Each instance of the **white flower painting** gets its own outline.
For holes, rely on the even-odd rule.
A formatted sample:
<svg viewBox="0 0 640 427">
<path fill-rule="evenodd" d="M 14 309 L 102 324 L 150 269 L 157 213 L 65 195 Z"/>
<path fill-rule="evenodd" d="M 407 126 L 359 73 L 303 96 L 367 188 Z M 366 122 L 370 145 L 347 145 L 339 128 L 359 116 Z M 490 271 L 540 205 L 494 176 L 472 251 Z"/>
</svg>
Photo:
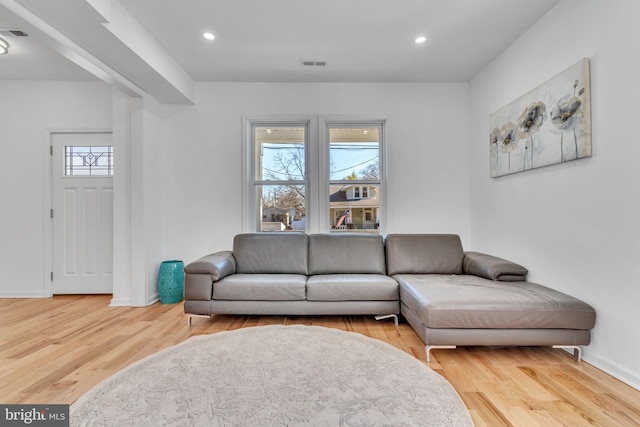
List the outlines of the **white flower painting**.
<svg viewBox="0 0 640 427">
<path fill-rule="evenodd" d="M 591 156 L 591 132 L 589 70 L 589 59 L 585 58 L 558 75 L 490 115 L 490 177 L 496 177 Z"/>
</svg>

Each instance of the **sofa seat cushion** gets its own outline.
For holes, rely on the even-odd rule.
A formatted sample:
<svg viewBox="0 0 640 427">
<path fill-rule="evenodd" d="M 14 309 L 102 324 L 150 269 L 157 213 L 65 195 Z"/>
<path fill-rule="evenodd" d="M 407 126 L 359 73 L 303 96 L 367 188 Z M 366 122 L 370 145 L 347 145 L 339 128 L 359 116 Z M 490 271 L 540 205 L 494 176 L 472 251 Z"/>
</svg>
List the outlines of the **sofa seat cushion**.
<svg viewBox="0 0 640 427">
<path fill-rule="evenodd" d="M 400 297 L 403 302 L 427 328 L 511 328 L 541 328 L 592 329 L 595 323 L 595 310 L 589 305 L 573 297 L 540 285 L 528 282 L 498 282 L 471 275 L 394 275 L 400 286 Z"/>
<path fill-rule="evenodd" d="M 369 274 L 327 274 L 310 276 L 307 282 L 307 299 L 310 301 L 391 301 L 399 299 L 398 283 L 387 275 Z"/>
<path fill-rule="evenodd" d="M 213 289 L 213 300 L 249 300 L 272 301 L 294 301 L 305 300 L 306 292 L 305 288 L 307 277 L 306 275 L 289 274 L 236 274 L 226 277 L 220 281 L 215 283 Z"/>
</svg>

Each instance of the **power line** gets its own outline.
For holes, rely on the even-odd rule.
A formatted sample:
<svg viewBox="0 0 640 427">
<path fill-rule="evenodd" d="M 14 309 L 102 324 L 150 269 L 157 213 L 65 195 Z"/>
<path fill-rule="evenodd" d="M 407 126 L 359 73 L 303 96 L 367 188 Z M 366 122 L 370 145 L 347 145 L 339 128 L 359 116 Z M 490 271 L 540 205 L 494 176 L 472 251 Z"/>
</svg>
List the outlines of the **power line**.
<svg viewBox="0 0 640 427">
<path fill-rule="evenodd" d="M 300 180 L 304 179 L 302 176 L 298 178 L 293 178 L 293 175 L 292 175 L 287 172 L 278 171 L 263 167 L 262 169 L 265 171 L 270 172 L 276 174 L 287 176 L 291 176 L 293 180 L 294 179 L 298 179 Z"/>
<path fill-rule="evenodd" d="M 331 143 L 330 149 L 331 151 L 336 150 L 349 150 L 353 151 L 366 150 L 379 150 L 378 144 L 372 145 L 359 145 L 357 146 L 348 144 L 335 146 L 337 145 Z M 289 144 L 292 146 L 287 146 L 286 144 L 270 145 L 263 144 L 261 149 L 270 150 L 297 150 L 304 149 L 304 144 Z"/>
<path fill-rule="evenodd" d="M 374 157 L 370 159 L 360 163 L 340 170 L 333 171 L 330 173 L 334 174 L 336 173 L 345 171 L 370 162 L 378 158 L 378 156 L 374 156 Z"/>
<path fill-rule="evenodd" d="M 347 167 L 339 170 L 334 171 L 330 171 L 332 175 L 333 174 L 349 170 L 359 166 L 363 165 L 372 161 L 378 158 L 378 156 L 375 156 L 371 158 L 360 163 L 353 165 Z M 290 173 L 279 171 L 278 171 L 264 167 L 262 169 L 267 172 L 270 172 L 275 174 L 287 176 Z M 301 177 L 297 179 L 303 179 L 303 177 Z"/>
</svg>

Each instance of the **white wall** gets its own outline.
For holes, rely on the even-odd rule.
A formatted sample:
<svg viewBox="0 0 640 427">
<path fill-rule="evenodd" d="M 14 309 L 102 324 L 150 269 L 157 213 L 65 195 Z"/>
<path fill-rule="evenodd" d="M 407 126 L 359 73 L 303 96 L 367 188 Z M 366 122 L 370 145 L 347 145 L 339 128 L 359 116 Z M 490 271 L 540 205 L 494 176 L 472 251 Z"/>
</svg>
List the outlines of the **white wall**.
<svg viewBox="0 0 640 427">
<path fill-rule="evenodd" d="M 158 300 L 157 289 L 157 274 L 161 262 L 165 260 L 181 259 L 173 256 L 174 243 L 170 240 L 172 233 L 171 223 L 167 219 L 177 195 L 172 192 L 177 189 L 170 184 L 176 176 L 180 175 L 182 171 L 175 170 L 173 160 L 166 156 L 176 141 L 169 140 L 164 137 L 165 127 L 162 118 L 162 105 L 150 97 L 144 97 L 140 102 L 140 120 L 141 132 L 132 142 L 134 146 L 139 146 L 142 163 L 136 163 L 141 169 L 142 182 L 139 188 L 143 202 L 141 215 L 136 219 L 142 231 L 144 258 L 144 266 L 145 282 L 144 297 L 134 298 L 133 305 L 145 305 Z M 187 215 L 180 216 L 179 220 L 189 222 L 190 210 L 183 207 L 179 210 Z M 134 282 L 134 295 L 143 295 L 141 289 L 136 286 L 138 282 Z M 134 196 L 134 202 L 137 202 L 137 196 Z M 132 183 L 135 189 L 137 183 Z"/>
<path fill-rule="evenodd" d="M 50 267 L 50 239 L 46 224 L 50 202 L 49 169 L 49 130 L 81 130 L 110 129 L 112 124 L 111 99 L 111 89 L 107 84 L 96 82 L 0 81 L 0 184 L 0 297 L 47 297 L 47 287 L 51 287 L 46 277 Z"/>
<path fill-rule="evenodd" d="M 50 268 L 46 225 L 49 199 L 46 175 L 48 171 L 48 130 L 114 129 L 114 144 L 118 148 L 115 185 L 115 204 L 114 305 L 146 305 L 156 300 L 155 280 L 160 262 L 167 259 L 181 259 L 188 262 L 211 251 L 230 248 L 235 234 L 241 231 L 241 119 L 243 115 L 313 115 L 386 116 L 388 120 L 388 232 L 458 232 L 466 243 L 469 237 L 467 84 L 201 84 L 197 86 L 196 105 L 162 105 L 150 98 L 129 98 L 100 83 L 28 82 L 0 82 L 0 111 L 3 115 L 0 196 L 9 203 L 1 212 L 0 266 L 6 272 L 0 280 L 0 296 L 47 296 L 46 273 Z"/>
<path fill-rule="evenodd" d="M 159 119 L 164 156 L 161 174 L 158 181 L 166 195 L 164 199 L 166 256 L 188 262 L 213 251 L 231 248 L 233 236 L 241 230 L 241 180 L 242 116 L 283 115 L 372 115 L 388 117 L 388 217 L 387 232 L 457 232 L 467 241 L 469 234 L 468 153 L 468 84 L 327 84 L 211 83 L 197 85 L 195 106 L 163 106 L 164 114 Z"/>
<path fill-rule="evenodd" d="M 166 160 L 165 151 L 162 141 L 162 126 L 159 120 L 158 113 L 162 108 L 156 100 L 148 96 L 132 98 L 114 88 L 113 96 L 114 134 L 114 153 L 116 157 L 114 179 L 114 284 L 112 305 L 137 306 L 145 306 L 156 302 L 158 298 L 156 282 L 158 269 L 161 261 L 166 259 L 165 254 L 170 244 L 166 244 L 165 217 L 164 200 L 172 197 L 165 191 L 164 182 L 171 178 L 172 167 L 171 162 Z"/>
<path fill-rule="evenodd" d="M 635 125 L 638 121 L 640 92 L 640 2 L 633 0 L 565 0 L 539 21 L 470 83 L 470 152 L 471 244 L 474 249 L 490 252 L 522 263 L 530 269 L 530 279 L 578 297 L 593 305 L 597 311 L 597 323 L 590 346 L 585 349 L 584 359 L 640 389 L 640 341 L 638 337 L 640 286 L 637 269 L 640 246 L 640 204 L 638 185 L 640 181 L 640 146 Z M 489 178 L 489 115 L 501 107 L 583 58 L 589 56 L 591 63 L 593 157 L 495 179 Z"/>
</svg>

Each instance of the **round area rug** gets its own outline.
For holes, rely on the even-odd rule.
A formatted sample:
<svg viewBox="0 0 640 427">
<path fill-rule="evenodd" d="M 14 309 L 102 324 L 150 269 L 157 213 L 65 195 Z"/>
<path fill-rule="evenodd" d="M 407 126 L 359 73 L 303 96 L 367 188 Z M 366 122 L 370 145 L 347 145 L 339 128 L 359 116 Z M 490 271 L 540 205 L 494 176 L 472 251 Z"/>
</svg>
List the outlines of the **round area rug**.
<svg viewBox="0 0 640 427">
<path fill-rule="evenodd" d="M 356 333 L 323 327 L 295 325 L 291 326 L 262 326 L 193 337 L 180 344 L 161 351 L 127 367 L 95 387 L 73 404 L 70 410 L 71 426 L 324 426 L 370 426 L 381 425 L 404 426 L 473 426 L 469 413 L 453 387 L 441 376 L 413 357 L 392 345 Z"/>
</svg>

